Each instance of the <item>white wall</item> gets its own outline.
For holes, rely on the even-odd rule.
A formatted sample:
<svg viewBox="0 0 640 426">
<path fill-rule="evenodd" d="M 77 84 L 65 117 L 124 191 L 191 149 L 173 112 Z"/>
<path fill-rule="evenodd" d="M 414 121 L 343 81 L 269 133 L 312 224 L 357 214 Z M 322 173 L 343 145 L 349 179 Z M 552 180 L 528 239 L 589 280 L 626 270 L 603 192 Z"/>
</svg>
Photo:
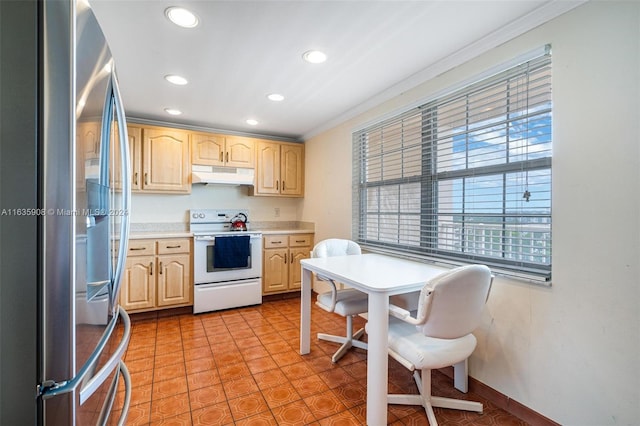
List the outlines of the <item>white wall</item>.
<svg viewBox="0 0 640 426">
<path fill-rule="evenodd" d="M 169 195 L 138 193 L 134 193 L 132 197 L 131 219 L 132 223 L 180 223 L 189 224 L 188 210 L 197 208 L 222 209 L 226 208 L 243 209 L 248 209 L 250 221 L 294 221 L 299 220 L 302 200 L 298 198 L 264 197 L 248 196 L 248 188 L 244 186 L 214 185 L 193 185 L 191 194 L 179 195 Z M 275 213 L 275 208 L 279 208 L 279 217 Z"/>
<path fill-rule="evenodd" d="M 640 210 L 639 206 L 640 190 L 640 2 L 609 1 L 588 3 L 403 94 L 306 142 L 306 191 L 301 220 L 316 222 L 316 239 L 351 236 L 351 133 L 357 126 L 444 89 L 525 52 L 551 42 L 553 50 L 554 151 L 553 158 L 553 287 L 545 288 L 501 278 L 495 281 L 484 322 L 477 332 L 479 346 L 470 362 L 470 372 L 473 377 L 553 420 L 566 425 L 640 424 Z"/>
</svg>

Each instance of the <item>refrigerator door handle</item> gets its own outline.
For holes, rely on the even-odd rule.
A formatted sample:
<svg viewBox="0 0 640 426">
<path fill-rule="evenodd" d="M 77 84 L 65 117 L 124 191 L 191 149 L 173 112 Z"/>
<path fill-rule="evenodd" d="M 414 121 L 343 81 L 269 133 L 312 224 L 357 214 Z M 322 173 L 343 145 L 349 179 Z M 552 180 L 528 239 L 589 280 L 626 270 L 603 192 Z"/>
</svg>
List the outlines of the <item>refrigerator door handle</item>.
<svg viewBox="0 0 640 426">
<path fill-rule="evenodd" d="M 80 404 L 83 404 L 119 365 L 126 350 L 129 342 L 131 330 L 130 318 L 126 312 L 122 307 L 119 307 L 119 314 L 123 321 L 124 329 L 123 336 L 121 341 L 109 360 L 104 364 L 102 368 L 87 381 L 81 388 L 79 394 Z M 95 360 L 91 358 L 86 365 L 91 366 L 96 362 L 101 353 L 94 353 L 96 356 Z"/>
<path fill-rule="evenodd" d="M 125 425 L 126 420 L 130 404 L 132 387 L 130 374 L 124 362 L 120 361 L 118 370 L 114 376 L 108 392 L 109 396 L 105 401 L 102 408 L 96 425 L 105 426 L 109 420 L 109 416 L 110 416 L 118 386 L 118 381 L 121 375 L 124 381 L 125 393 L 123 405 L 120 416 L 116 424 L 119 426 Z"/>
<path fill-rule="evenodd" d="M 120 152 L 122 175 L 122 211 L 119 248 L 113 279 L 112 296 L 112 304 L 116 305 L 120 290 L 121 280 L 127 253 L 130 224 L 131 180 L 131 171 L 130 158 L 128 146 L 128 136 L 126 118 L 116 75 L 114 70 L 111 77 L 112 92 L 114 97 L 115 110 L 118 122 L 118 128 L 120 144 Z"/>
<path fill-rule="evenodd" d="M 114 317 L 107 327 L 102 337 L 95 350 L 75 377 L 72 379 L 60 382 L 56 382 L 52 380 L 47 380 L 38 386 L 38 396 L 45 400 L 73 391 L 84 381 L 85 377 L 93 371 L 106 346 L 109 341 L 115 327 L 118 317 Z M 87 382 L 82 388 L 80 392 L 80 398 L 81 404 L 93 394 L 93 393 L 113 370 L 121 359 L 127 347 L 130 338 L 131 330 L 130 318 L 123 308 L 119 307 L 119 315 L 122 319 L 124 328 L 122 340 L 110 359 L 105 364 L 102 369 L 91 378 Z"/>
</svg>

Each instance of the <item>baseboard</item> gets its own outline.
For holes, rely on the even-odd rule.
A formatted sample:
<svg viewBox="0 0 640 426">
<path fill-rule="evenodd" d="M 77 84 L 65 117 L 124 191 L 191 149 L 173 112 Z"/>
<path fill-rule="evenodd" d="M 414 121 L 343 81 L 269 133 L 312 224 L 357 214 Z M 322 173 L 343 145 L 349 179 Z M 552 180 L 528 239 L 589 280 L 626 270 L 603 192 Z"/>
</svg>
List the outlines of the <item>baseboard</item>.
<svg viewBox="0 0 640 426">
<path fill-rule="evenodd" d="M 263 303 L 281 300 L 296 298 L 300 298 L 300 291 L 296 291 L 294 292 L 286 292 L 273 294 L 263 295 L 262 298 L 263 299 Z"/>
<path fill-rule="evenodd" d="M 495 405 L 531 425 L 540 426 L 559 426 L 561 425 L 526 406 L 494 389 L 470 376 L 468 378 L 469 391 L 474 393 L 488 400 Z M 449 367 L 438 370 L 452 379 L 454 374 L 453 367 Z"/>
</svg>

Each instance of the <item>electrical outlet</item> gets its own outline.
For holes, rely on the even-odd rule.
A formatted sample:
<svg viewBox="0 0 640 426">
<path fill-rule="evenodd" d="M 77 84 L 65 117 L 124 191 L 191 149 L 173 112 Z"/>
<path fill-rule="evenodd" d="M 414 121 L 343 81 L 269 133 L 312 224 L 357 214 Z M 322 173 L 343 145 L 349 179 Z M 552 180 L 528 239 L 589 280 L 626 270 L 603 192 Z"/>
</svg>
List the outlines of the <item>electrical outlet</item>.
<svg viewBox="0 0 640 426">
<path fill-rule="evenodd" d="M 274 207 L 274 215 L 275 217 L 279 217 L 280 215 L 280 208 L 276 207 L 275 209 Z"/>
</svg>

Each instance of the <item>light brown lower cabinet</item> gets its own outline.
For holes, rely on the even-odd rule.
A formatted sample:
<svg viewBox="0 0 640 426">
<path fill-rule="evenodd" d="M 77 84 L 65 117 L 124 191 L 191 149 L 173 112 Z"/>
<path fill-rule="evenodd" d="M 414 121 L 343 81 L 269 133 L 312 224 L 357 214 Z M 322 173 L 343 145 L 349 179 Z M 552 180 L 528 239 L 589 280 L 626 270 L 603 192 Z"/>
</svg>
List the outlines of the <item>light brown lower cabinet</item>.
<svg viewBox="0 0 640 426">
<path fill-rule="evenodd" d="M 127 259 L 121 287 L 120 304 L 129 312 L 140 312 L 175 307 L 193 305 L 193 287 L 191 265 L 191 238 L 179 239 L 130 240 Z"/>
<path fill-rule="evenodd" d="M 263 294 L 270 294 L 297 291 L 301 288 L 301 271 L 300 262 L 302 259 L 309 258 L 313 243 L 313 234 L 279 234 L 277 235 L 265 235 L 263 239 L 264 241 L 263 260 Z"/>
</svg>

